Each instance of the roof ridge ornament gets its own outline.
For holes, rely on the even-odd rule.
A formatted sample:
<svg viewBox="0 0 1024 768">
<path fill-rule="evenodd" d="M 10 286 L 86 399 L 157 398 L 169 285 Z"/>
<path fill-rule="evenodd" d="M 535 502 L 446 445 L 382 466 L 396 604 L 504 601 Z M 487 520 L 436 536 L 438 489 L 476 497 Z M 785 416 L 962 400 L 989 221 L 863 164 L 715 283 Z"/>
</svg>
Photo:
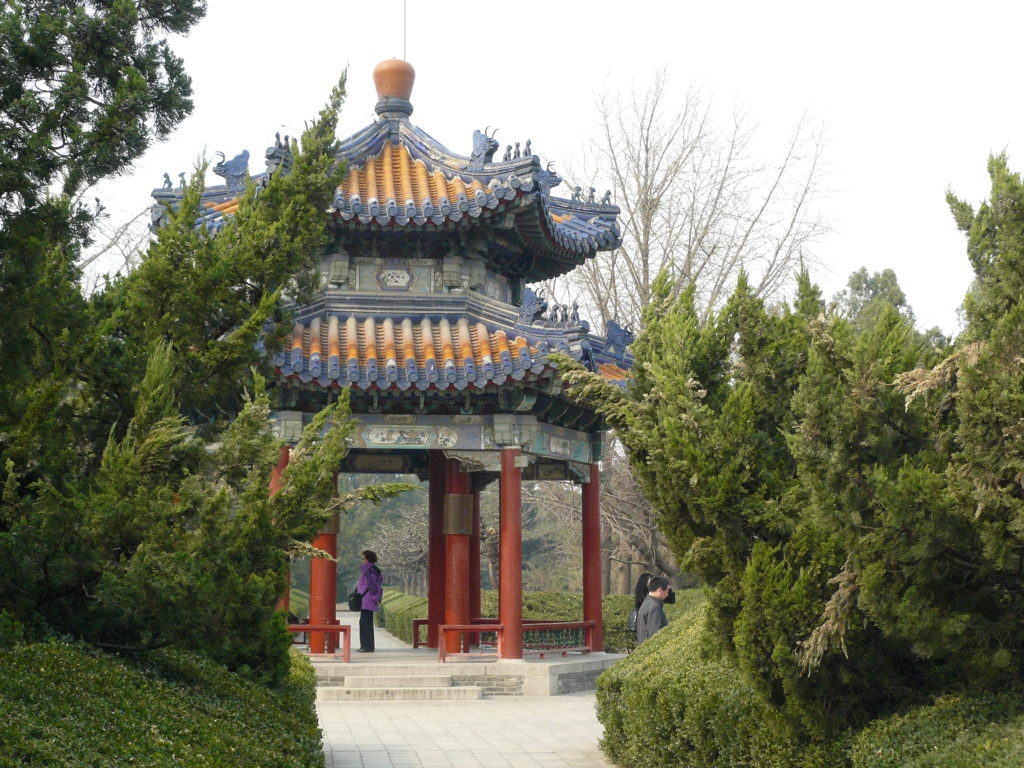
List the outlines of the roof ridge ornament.
<svg viewBox="0 0 1024 768">
<path fill-rule="evenodd" d="M 484 165 L 492 162 L 494 155 L 500 145 L 494 138 L 498 128 L 491 135 L 487 135 L 488 125 L 483 132 L 475 130 L 473 136 L 473 147 L 469 163 L 466 168 L 478 170 L 482 169 Z"/>
<path fill-rule="evenodd" d="M 224 178 L 226 187 L 233 190 L 243 189 L 249 175 L 248 164 L 250 154 L 248 150 L 244 150 L 230 160 L 226 160 L 224 153 L 219 151 L 214 154 L 221 156 L 221 160 L 211 169 L 213 173 Z"/>
<path fill-rule="evenodd" d="M 555 161 L 549 161 L 544 169 L 539 168 L 535 173 L 535 177 L 543 195 L 549 195 L 552 188 L 556 187 L 562 182 L 562 178 L 552 167 Z"/>
<path fill-rule="evenodd" d="M 411 64 L 400 59 L 395 58 L 385 60 L 377 64 L 373 71 L 373 77 L 378 97 L 374 112 L 383 117 L 408 117 L 414 111 L 410 99 L 415 79 L 415 71 Z"/>
</svg>

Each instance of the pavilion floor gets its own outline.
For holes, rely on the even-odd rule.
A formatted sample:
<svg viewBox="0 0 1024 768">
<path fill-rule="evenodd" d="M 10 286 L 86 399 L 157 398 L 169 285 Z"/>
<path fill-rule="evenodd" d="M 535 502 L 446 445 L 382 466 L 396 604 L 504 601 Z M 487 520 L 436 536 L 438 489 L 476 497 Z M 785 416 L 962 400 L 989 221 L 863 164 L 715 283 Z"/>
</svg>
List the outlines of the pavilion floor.
<svg viewBox="0 0 1024 768">
<path fill-rule="evenodd" d="M 618 654 L 596 653 L 562 655 L 557 652 L 549 652 L 542 658 L 529 654 L 522 660 L 496 660 L 492 658 L 453 658 L 444 663 L 439 662 L 436 649 L 413 648 L 379 627 L 375 627 L 375 652 L 364 654 L 352 652 L 351 662 L 345 663 L 339 654 L 311 654 L 321 688 L 352 685 L 351 677 L 403 678 L 410 677 L 450 677 L 452 686 L 478 686 L 484 698 L 499 696 L 550 696 L 592 690 L 597 676 L 623 656 Z M 358 614 L 338 607 L 338 621 L 352 626 L 352 646 L 358 646 Z"/>
</svg>

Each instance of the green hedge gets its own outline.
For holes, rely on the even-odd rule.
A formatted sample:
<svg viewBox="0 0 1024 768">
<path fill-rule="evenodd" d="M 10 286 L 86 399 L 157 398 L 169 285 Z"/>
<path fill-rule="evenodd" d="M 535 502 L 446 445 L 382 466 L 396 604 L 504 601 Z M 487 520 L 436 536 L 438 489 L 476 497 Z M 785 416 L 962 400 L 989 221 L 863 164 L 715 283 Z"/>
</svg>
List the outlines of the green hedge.
<svg viewBox="0 0 1024 768">
<path fill-rule="evenodd" d="M 63 766 L 67 768 L 94 768 L 128 765 L 150 768 L 323 768 L 323 758 L 315 706 L 314 672 L 306 659 L 293 652 L 291 676 L 282 686 L 271 688 L 251 682 L 199 657 L 168 649 L 147 653 L 141 660 L 128 660 L 96 652 L 83 646 L 53 642 L 18 646 L 0 651 L 0 766 Z"/>
<path fill-rule="evenodd" d="M 297 588 L 291 588 L 289 592 L 289 612 L 297 617 L 308 617 L 309 613 L 309 596 L 307 591 Z"/>
<path fill-rule="evenodd" d="M 425 618 L 427 614 L 427 600 L 423 598 L 407 595 L 386 587 L 382 601 L 382 608 L 377 617 L 379 627 L 383 626 L 392 634 L 408 643 L 412 642 L 411 621 L 415 618 Z M 523 594 L 523 617 L 531 619 L 555 619 L 569 621 L 582 620 L 582 595 L 556 592 L 528 592 Z M 603 625 L 606 651 L 619 653 L 628 652 L 636 642 L 626 628 L 626 623 L 633 604 L 632 596 L 612 595 L 603 597 Z M 497 591 L 484 591 L 481 596 L 481 614 L 485 617 L 497 617 Z M 668 606 L 669 617 L 677 606 Z"/>
<path fill-rule="evenodd" d="M 579 621 L 583 618 L 582 598 L 580 594 L 556 592 L 525 592 L 523 596 L 523 617 L 530 619 L 552 619 L 570 621 Z M 624 595 L 609 595 L 602 598 L 602 611 L 605 651 L 615 653 L 624 653 L 632 649 L 636 641 L 626 627 L 629 614 L 634 604 L 633 597 Z M 481 613 L 485 616 L 496 617 L 498 604 L 497 591 L 484 591 L 481 598 Z"/>
<path fill-rule="evenodd" d="M 427 599 L 388 590 L 383 597 L 382 610 L 378 615 L 383 614 L 384 626 L 389 633 L 411 645 L 412 641 L 412 620 L 418 618 L 425 618 L 427 614 Z"/>
<path fill-rule="evenodd" d="M 702 658 L 698 648 L 704 617 L 704 600 L 700 589 L 680 591 L 669 625 L 597 679 L 597 712 L 605 730 L 600 746 L 619 767 L 630 768 L 788 768 L 836 765 L 839 748 L 809 748 L 793 739 L 783 719 L 759 698 L 737 669 L 721 661 Z"/>
<path fill-rule="evenodd" d="M 943 695 L 930 704 L 874 721 L 868 727 L 828 744 L 812 744 L 791 730 L 776 710 L 766 703 L 728 660 L 704 657 L 700 649 L 704 617 L 704 600 L 700 590 L 681 591 L 676 606 L 665 606 L 671 624 L 599 678 L 597 688 L 598 717 L 605 727 L 602 749 L 621 768 L 938 768 L 1017 768 L 1024 764 L 1024 689 Z"/>
<path fill-rule="evenodd" d="M 913 710 L 876 721 L 853 737 L 850 752 L 852 768 L 1018 768 L 1024 764 L 1024 689 L 1007 691 L 946 694 L 933 703 Z"/>
</svg>

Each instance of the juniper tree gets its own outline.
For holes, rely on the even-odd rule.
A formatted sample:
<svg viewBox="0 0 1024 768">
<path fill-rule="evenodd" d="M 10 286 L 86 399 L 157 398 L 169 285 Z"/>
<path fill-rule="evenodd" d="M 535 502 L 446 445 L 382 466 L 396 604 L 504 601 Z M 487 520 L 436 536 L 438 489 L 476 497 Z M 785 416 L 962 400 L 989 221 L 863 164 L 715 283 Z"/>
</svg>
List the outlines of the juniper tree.
<svg viewBox="0 0 1024 768">
<path fill-rule="evenodd" d="M 343 170 L 335 164 L 335 125 L 343 94 L 343 81 L 293 151 L 295 161 L 290 176 L 275 175 L 259 193 L 249 187 L 235 220 L 214 237 L 194 227 L 197 181 L 136 271 L 104 288 L 91 300 L 73 365 L 66 361 L 27 392 L 28 409 L 6 432 L 4 493 L 0 507 L 0 605 L 22 621 L 73 634 L 100 645 L 136 650 L 171 643 L 199 650 L 228 665 L 266 679 L 279 679 L 285 669 L 288 640 L 274 602 L 283 588 L 288 552 L 310 539 L 331 512 L 342 511 L 358 499 L 377 501 L 405 490 L 405 486 L 370 486 L 338 498 L 332 476 L 345 449 L 347 400 L 322 412 L 294 451 L 279 494 L 268 500 L 268 475 L 278 452 L 267 421 L 270 405 L 261 377 L 247 370 L 267 365 L 256 341 L 272 349 L 277 337 L 273 320 L 283 321 L 282 291 L 301 292 L 303 275 L 326 236 L 326 203 Z M 196 417 L 217 408 L 222 418 L 202 425 Z"/>
<path fill-rule="evenodd" d="M 37 382 L 65 366 L 70 352 L 80 348 L 84 308 L 79 289 L 77 260 L 98 209 L 84 205 L 82 195 L 99 179 L 121 173 L 154 141 L 162 139 L 191 111 L 191 84 L 180 59 L 174 55 L 163 36 L 186 33 L 205 11 L 204 3 L 193 0 L 117 0 L 113 2 L 54 0 L 18 0 L 4 4 L 0 16 L 0 170 L 0 303 L 6 311 L 0 334 L 0 424 L 16 419 L 32 407 L 27 401 Z"/>
</svg>

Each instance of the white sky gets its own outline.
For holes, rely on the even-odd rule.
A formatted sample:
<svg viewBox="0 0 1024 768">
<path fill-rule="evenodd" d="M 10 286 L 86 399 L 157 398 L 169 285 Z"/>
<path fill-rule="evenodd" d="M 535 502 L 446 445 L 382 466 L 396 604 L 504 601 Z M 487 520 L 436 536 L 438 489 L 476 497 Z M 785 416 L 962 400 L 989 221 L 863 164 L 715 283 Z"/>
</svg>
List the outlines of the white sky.
<svg viewBox="0 0 1024 768">
<path fill-rule="evenodd" d="M 894 269 L 921 326 L 958 330 L 956 311 L 971 278 L 963 237 L 954 227 L 943 198 L 947 187 L 975 205 L 988 194 L 986 162 L 989 152 L 1008 151 L 1012 168 L 1024 170 L 1019 151 L 1024 102 L 1017 88 L 1024 4 L 1013 2 L 741 2 L 538 2 L 531 0 L 476 2 L 408 0 L 407 58 L 417 71 L 412 121 L 454 151 L 469 154 L 473 129 L 498 126 L 501 145 L 530 138 L 535 152 L 563 169 L 580 160 L 581 147 L 596 128 L 595 100 L 601 92 L 624 91 L 665 67 L 681 97 L 694 82 L 727 114 L 738 106 L 756 123 L 771 161 L 804 111 L 825 129 L 828 195 L 818 202 L 833 230 L 813 248 L 822 265 L 813 274 L 829 298 L 856 268 Z M 146 206 L 166 170 L 174 180 L 203 152 L 223 151 L 229 158 L 248 148 L 252 172 L 263 170 L 262 155 L 276 131 L 296 136 L 319 109 L 343 68 L 349 67 L 348 98 L 340 119 L 339 134 L 346 137 L 372 121 L 376 98 L 370 74 L 378 60 L 403 55 L 402 0 L 272 2 L 211 0 L 207 18 L 173 46 L 193 79 L 195 110 L 168 142 L 154 147 L 136 164 L 134 174 L 104 183 L 96 191 L 117 223 Z"/>
</svg>

